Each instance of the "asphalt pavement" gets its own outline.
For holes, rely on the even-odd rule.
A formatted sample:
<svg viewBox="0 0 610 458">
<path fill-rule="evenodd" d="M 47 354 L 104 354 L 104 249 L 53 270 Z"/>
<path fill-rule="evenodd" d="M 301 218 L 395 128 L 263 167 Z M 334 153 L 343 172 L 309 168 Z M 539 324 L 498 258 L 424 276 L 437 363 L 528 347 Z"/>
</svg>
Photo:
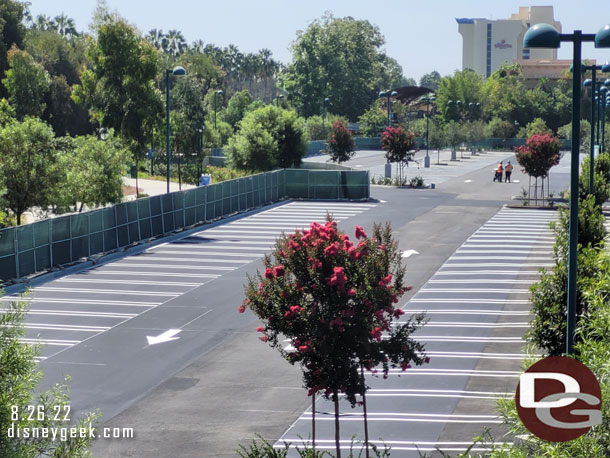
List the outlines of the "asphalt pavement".
<svg viewBox="0 0 610 458">
<path fill-rule="evenodd" d="M 433 190 L 372 187 L 374 201 L 363 203 L 319 202 L 285 202 L 189 232 L 167 243 L 159 243 L 134 256 L 119 259 L 37 286 L 26 298 L 32 307 L 27 319 L 27 340 L 43 342 L 41 368 L 47 373 L 42 385 L 47 387 L 71 374 L 72 409 L 76 413 L 100 408 L 107 426 L 135 428 L 135 439 L 96 440 L 93 451 L 97 457 L 207 457 L 236 456 L 235 447 L 253 438 L 256 431 L 272 441 L 295 432 L 286 428 L 303 416 L 310 401 L 301 387 L 300 372 L 256 338 L 257 319 L 249 312 L 240 316 L 236 308 L 242 300 L 245 275 L 256 271 L 279 233 L 321 221 L 329 210 L 339 221 L 339 226 L 351 233 L 356 223 L 370 230 L 374 222 L 391 221 L 400 249 L 417 251 L 407 261 L 407 282 L 415 287 L 401 305 L 430 309 L 433 320 L 417 337 L 426 341 L 433 362 L 418 375 L 393 376 L 373 389 L 436 390 L 447 384 L 449 390 L 501 393 L 500 388 L 470 388 L 472 381 L 505 378 L 479 376 L 477 370 L 503 371 L 506 360 L 489 359 L 502 367 L 480 368 L 487 360 L 482 353 L 518 354 L 520 326 L 496 326 L 506 320 L 527 321 L 520 315 L 506 315 L 498 312 L 524 312 L 523 302 L 515 302 L 521 310 L 490 299 L 523 301 L 523 283 L 508 283 L 497 298 L 481 280 L 532 280 L 530 274 L 514 274 L 546 263 L 534 256 L 539 247 L 529 247 L 535 252 L 517 254 L 528 259 L 510 260 L 507 253 L 456 253 L 456 249 L 471 251 L 500 251 L 509 238 L 499 232 L 504 224 L 517 225 L 511 218 L 528 219 L 512 210 L 498 210 L 519 192 L 519 183 L 492 183 L 488 165 L 471 172 L 468 167 Z M 474 404 L 464 406 L 456 391 L 450 397 L 410 395 L 417 391 L 404 392 L 410 396 L 373 396 L 379 404 L 379 426 L 392 413 L 391 435 L 382 434 L 384 439 L 412 443 L 392 445 L 397 453 L 417 442 L 421 447 L 470 440 L 472 422 L 457 422 L 459 430 L 451 430 L 448 415 L 464 415 Z M 524 234 L 513 233 L 513 249 L 533 238 L 544 240 L 543 228 L 535 235 L 524 228 Z M 415 410 L 413 402 L 425 402 L 437 421 L 421 422 L 424 411 Z M 514 272 L 501 277 L 477 275 L 472 269 L 484 272 L 503 270 Z M 360 422 L 351 419 L 343 431 L 359 431 Z M 412 428 L 402 433 L 399 424 L 431 432 L 414 435 Z M 465 257 L 493 256 L 489 262 Z M 414 385 L 387 385 L 401 379 Z M 478 264 L 513 264 L 502 268 Z M 525 179 L 517 169 L 513 181 Z M 482 418 L 483 424 L 495 425 L 489 417 Z M 450 369 L 461 369 L 458 375 L 448 375 Z M 562 174 L 553 181 L 562 187 Z M 406 402 L 397 410 L 396 398 Z M 478 310 L 471 318 L 464 310 Z M 490 340 L 498 332 L 501 343 Z M 475 233 L 483 224 L 486 232 Z M 468 341 L 451 342 L 459 337 Z"/>
</svg>

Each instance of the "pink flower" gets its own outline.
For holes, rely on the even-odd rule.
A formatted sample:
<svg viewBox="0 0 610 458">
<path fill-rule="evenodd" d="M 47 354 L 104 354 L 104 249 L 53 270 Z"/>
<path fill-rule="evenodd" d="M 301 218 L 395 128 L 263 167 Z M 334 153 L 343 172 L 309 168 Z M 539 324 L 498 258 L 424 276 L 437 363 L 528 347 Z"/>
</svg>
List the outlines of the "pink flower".
<svg viewBox="0 0 610 458">
<path fill-rule="evenodd" d="M 401 367 L 403 371 L 407 369 L 411 368 L 411 366 L 407 361 L 403 361 L 401 364 Z"/>
<path fill-rule="evenodd" d="M 347 293 L 350 297 L 355 295 L 355 291 L 352 287 L 351 289 L 349 289 Z"/>
<path fill-rule="evenodd" d="M 315 259 L 313 262 L 313 265 L 314 269 L 321 269 L 322 267 L 322 263 L 319 259 Z"/>
<path fill-rule="evenodd" d="M 260 326 L 256 328 L 256 331 L 259 332 L 264 332 L 265 330 L 265 328 L 261 326 Z"/>
<path fill-rule="evenodd" d="M 356 226 L 355 229 L 355 237 L 359 239 L 362 238 L 367 238 L 367 235 L 361 226 Z"/>
<path fill-rule="evenodd" d="M 429 363 L 430 362 L 430 358 L 429 357 L 425 357 L 424 360 L 425 363 Z"/>
<path fill-rule="evenodd" d="M 336 286 L 340 288 L 344 286 L 347 281 L 347 277 L 345 275 L 343 267 L 334 267 L 333 270 L 333 274 L 330 278 L 328 284 L 332 286 Z"/>
<path fill-rule="evenodd" d="M 246 306 L 243 304 L 238 307 L 239 314 L 240 313 L 244 313 L 246 309 Z"/>
<path fill-rule="evenodd" d="M 298 349 L 299 351 L 304 352 L 308 351 L 309 349 L 310 348 L 306 345 L 302 345 L 304 346 L 299 346 Z"/>
<path fill-rule="evenodd" d="M 325 256 L 332 257 L 336 256 L 339 250 L 339 247 L 338 242 L 333 242 L 335 243 L 331 244 L 325 248 L 324 253 Z"/>
<path fill-rule="evenodd" d="M 285 270 L 284 266 L 280 265 L 273 267 L 273 273 L 275 277 L 279 277 L 284 275 L 285 274 Z"/>
<path fill-rule="evenodd" d="M 290 309 L 291 312 L 297 314 L 295 313 L 300 313 L 302 311 L 302 307 L 301 307 L 298 305 L 293 305 L 295 306 L 291 306 Z"/>
<path fill-rule="evenodd" d="M 371 331 L 371 335 L 375 340 L 380 341 L 381 339 L 381 329 L 378 327 L 376 327 Z"/>
<path fill-rule="evenodd" d="M 273 277 L 273 269 L 270 268 L 266 268 L 265 273 L 265 278 L 270 279 L 274 278 Z"/>
<path fill-rule="evenodd" d="M 380 250 L 384 250 L 385 248 L 385 244 L 380 244 L 379 247 Z"/>
<path fill-rule="evenodd" d="M 260 340 L 264 342 L 267 342 L 268 341 L 268 337 L 266 336 L 263 336 L 259 337 Z"/>
</svg>

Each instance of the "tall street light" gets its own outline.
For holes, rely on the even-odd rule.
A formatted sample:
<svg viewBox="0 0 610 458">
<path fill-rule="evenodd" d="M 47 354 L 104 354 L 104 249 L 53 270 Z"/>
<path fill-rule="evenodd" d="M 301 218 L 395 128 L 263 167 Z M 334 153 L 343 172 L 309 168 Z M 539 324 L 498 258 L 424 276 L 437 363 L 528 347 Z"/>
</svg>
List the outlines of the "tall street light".
<svg viewBox="0 0 610 458">
<path fill-rule="evenodd" d="M 217 96 L 219 95 L 224 96 L 224 92 L 221 90 L 217 90 L 214 94 L 214 129 L 217 130 Z"/>
<path fill-rule="evenodd" d="M 610 83 L 610 78 L 604 82 L 604 86 L 600 87 L 601 109 L 601 114 L 600 118 L 601 124 L 601 133 L 600 152 L 605 152 L 605 116 L 606 106 L 608 98 L 607 96 L 609 91 L 607 83 Z"/>
<path fill-rule="evenodd" d="M 386 97 L 387 97 L 387 126 L 391 126 L 391 104 L 390 99 L 391 97 L 395 97 L 398 95 L 397 91 L 382 91 L 378 93 L 379 98 Z"/>
<path fill-rule="evenodd" d="M 581 48 L 583 42 L 594 42 L 596 48 L 605 48 L 610 47 L 610 25 L 606 25 L 595 34 L 583 34 L 581 30 L 576 30 L 571 34 L 561 34 L 550 25 L 542 23 L 533 26 L 526 32 L 523 42 L 523 48 L 559 48 L 561 42 L 573 42 L 573 74 L 572 119 L 570 206 L 568 271 L 567 312 L 566 339 L 566 354 L 573 354 L 574 341 L 576 324 L 577 260 L 578 226 L 578 201 L 579 167 L 580 127 L 581 69 Z"/>
<path fill-rule="evenodd" d="M 325 137 L 326 135 L 325 119 L 326 117 L 327 111 L 327 107 L 330 101 L 331 100 L 327 97 L 323 99 L 322 119 L 323 121 L 323 131 Z"/>
<path fill-rule="evenodd" d="M 170 70 L 166 70 L 166 163 L 167 193 L 171 192 L 170 191 L 170 160 L 171 156 L 170 149 L 170 88 L 171 82 L 170 75 L 182 76 L 186 74 L 185 69 L 181 66 L 177 66 Z"/>
<path fill-rule="evenodd" d="M 426 96 L 421 100 L 426 103 L 426 155 L 424 159 L 424 167 L 428 168 L 430 167 L 429 148 L 429 105 L 435 101 L 435 96 Z"/>
</svg>

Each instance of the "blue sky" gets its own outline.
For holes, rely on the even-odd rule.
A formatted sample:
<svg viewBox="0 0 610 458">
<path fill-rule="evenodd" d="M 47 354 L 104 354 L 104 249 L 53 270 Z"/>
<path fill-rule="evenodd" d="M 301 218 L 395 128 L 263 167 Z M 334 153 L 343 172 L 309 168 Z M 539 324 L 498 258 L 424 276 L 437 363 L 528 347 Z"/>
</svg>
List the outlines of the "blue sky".
<svg viewBox="0 0 610 458">
<path fill-rule="evenodd" d="M 462 40 L 455 21 L 455 17 L 482 17 L 494 19 L 504 19 L 517 12 L 519 6 L 553 5 L 556 19 L 562 23 L 564 34 L 579 29 L 586 33 L 595 33 L 605 24 L 610 22 L 610 10 L 604 9 L 600 0 L 519 1 L 509 0 L 400 0 L 396 2 L 377 2 L 358 0 L 336 0 L 332 1 L 312 0 L 299 1 L 291 0 L 213 0 L 107 0 L 108 5 L 144 33 L 153 28 L 161 29 L 165 32 L 171 29 L 179 29 L 189 42 L 199 39 L 223 47 L 233 43 L 243 52 L 256 52 L 264 47 L 270 49 L 275 59 L 288 64 L 291 59 L 290 44 L 295 40 L 297 30 L 304 30 L 311 21 L 330 11 L 337 17 L 351 16 L 357 19 L 365 19 L 378 26 L 386 40 L 385 49 L 388 55 L 396 59 L 403 68 L 404 76 L 418 78 L 435 69 L 444 75 L 461 68 L 461 54 Z M 63 12 L 74 19 L 79 30 L 88 29 L 97 0 L 30 0 L 32 15 L 45 14 L 53 17 Z M 595 50 L 592 44 L 583 44 L 583 57 L 603 61 L 610 60 L 610 49 Z M 571 44 L 562 44 L 558 58 L 571 59 Z"/>
</svg>

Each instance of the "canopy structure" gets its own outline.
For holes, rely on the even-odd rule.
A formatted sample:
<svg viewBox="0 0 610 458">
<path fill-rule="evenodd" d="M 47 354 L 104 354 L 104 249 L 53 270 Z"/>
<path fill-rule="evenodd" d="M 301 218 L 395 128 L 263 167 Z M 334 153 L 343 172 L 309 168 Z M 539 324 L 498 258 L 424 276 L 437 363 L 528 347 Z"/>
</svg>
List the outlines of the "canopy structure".
<svg viewBox="0 0 610 458">
<path fill-rule="evenodd" d="M 406 86 L 394 89 L 393 90 L 399 94 L 394 98 L 408 105 L 412 103 L 424 95 L 429 93 L 433 93 L 434 91 L 428 88 L 416 86 Z"/>
</svg>

